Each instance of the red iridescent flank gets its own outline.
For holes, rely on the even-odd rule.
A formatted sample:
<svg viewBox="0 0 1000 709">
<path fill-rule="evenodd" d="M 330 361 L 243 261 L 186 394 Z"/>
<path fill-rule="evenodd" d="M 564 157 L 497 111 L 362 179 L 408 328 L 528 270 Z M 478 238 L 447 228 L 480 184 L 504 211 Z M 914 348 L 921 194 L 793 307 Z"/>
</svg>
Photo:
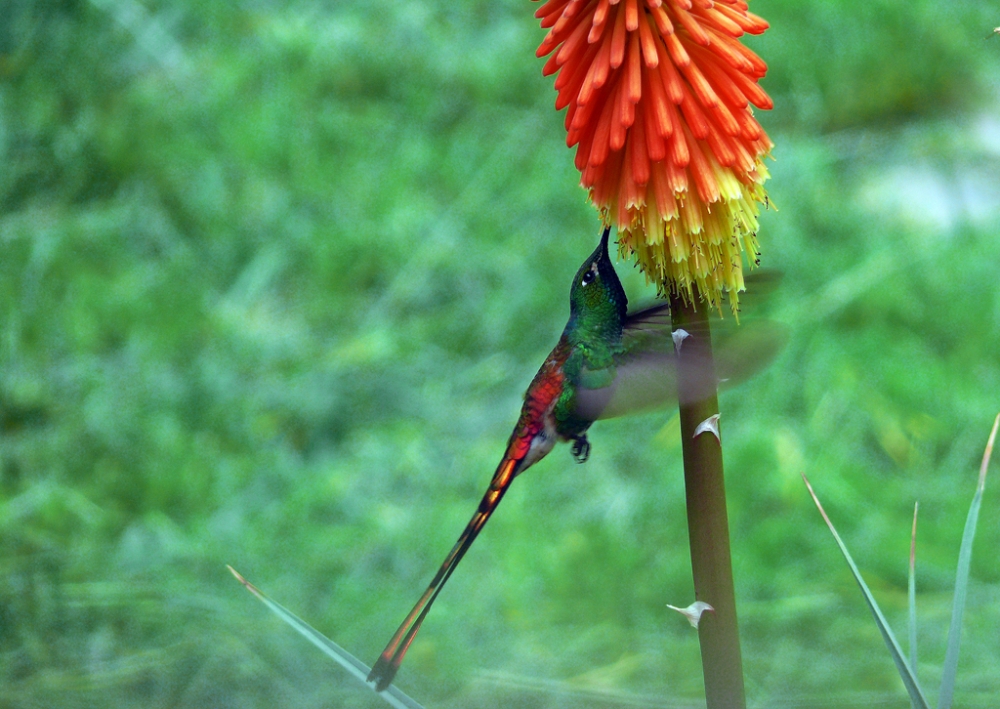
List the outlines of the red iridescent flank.
<svg viewBox="0 0 1000 709">
<path fill-rule="evenodd" d="M 544 427 L 547 419 L 557 401 L 562 394 L 565 374 L 563 368 L 571 348 L 565 338 L 561 338 L 528 387 L 519 420 L 509 441 L 506 457 L 519 461 L 527 456 L 532 440 Z"/>
<path fill-rule="evenodd" d="M 617 224 L 622 247 L 635 253 L 647 277 L 663 290 L 691 296 L 694 287 L 715 306 L 727 291 L 735 308 L 735 293 L 743 287 L 741 251 L 747 251 L 752 262 L 758 255 L 756 238 L 758 205 L 767 203 L 763 183 L 769 177 L 762 161 L 773 145 L 753 115 L 753 108 L 770 109 L 774 104 L 757 82 L 766 74 L 766 64 L 738 40 L 743 34 L 761 34 L 769 25 L 750 11 L 744 0 L 548 0 L 534 13 L 548 33 L 537 50 L 538 57 L 549 55 L 542 73 L 555 75 L 556 109 L 566 108 L 567 145 L 576 148 L 576 163 L 583 184 L 606 224 Z"/>
</svg>

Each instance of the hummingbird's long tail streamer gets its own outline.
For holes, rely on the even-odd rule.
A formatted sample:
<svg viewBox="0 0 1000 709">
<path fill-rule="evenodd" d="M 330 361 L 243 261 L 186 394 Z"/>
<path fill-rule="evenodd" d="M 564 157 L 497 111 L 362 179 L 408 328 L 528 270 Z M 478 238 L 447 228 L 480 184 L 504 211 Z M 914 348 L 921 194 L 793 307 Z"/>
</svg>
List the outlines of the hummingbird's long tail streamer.
<svg viewBox="0 0 1000 709">
<path fill-rule="evenodd" d="M 383 691 L 391 684 L 409 647 L 438 594 L 497 506 L 517 473 L 524 456 L 514 457 L 508 453 L 500 464 L 477 510 L 422 596 L 400 626 L 374 665 L 367 679 L 375 683 L 377 691 Z"/>
</svg>

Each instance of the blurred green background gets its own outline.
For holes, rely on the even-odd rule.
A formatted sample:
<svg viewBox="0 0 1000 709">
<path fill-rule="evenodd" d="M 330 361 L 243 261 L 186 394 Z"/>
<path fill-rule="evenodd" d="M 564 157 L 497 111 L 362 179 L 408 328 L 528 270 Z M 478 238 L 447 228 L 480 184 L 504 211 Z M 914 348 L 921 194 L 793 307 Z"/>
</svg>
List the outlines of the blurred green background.
<svg viewBox="0 0 1000 709">
<path fill-rule="evenodd" d="M 533 51 L 543 36 L 526 1 L 0 0 L 0 707 L 379 707 L 381 702 L 267 612 L 227 574 L 226 562 L 369 663 L 418 596 L 477 504 L 516 418 L 520 396 L 566 321 L 569 279 L 596 242 L 598 222 L 579 187 L 551 85 Z M 986 39 L 1000 14 L 980 1 L 756 0 L 752 8 L 773 26 L 749 44 L 769 62 L 774 111 L 757 114 L 776 143 L 769 191 L 779 210 L 762 215 L 763 263 L 786 274 L 772 312 L 790 328 L 791 340 L 774 367 L 722 399 L 729 501 L 749 700 L 756 707 L 910 706 L 867 609 L 798 476 L 808 473 L 900 636 L 905 637 L 906 567 L 913 500 L 919 499 L 918 580 L 920 676 L 933 698 L 940 675 L 958 545 L 990 423 L 1000 404 L 1000 38 Z M 703 703 L 697 635 L 665 605 L 693 601 L 677 423 L 669 411 L 595 425 L 591 460 L 577 467 L 563 447 L 518 481 L 437 604 L 399 675 L 399 685 L 430 707 L 688 707 Z M 1000 475 L 988 483 L 974 557 L 956 704 L 991 708 L 1000 694 Z M 652 296 L 629 263 L 619 268 L 634 303 Z"/>
</svg>

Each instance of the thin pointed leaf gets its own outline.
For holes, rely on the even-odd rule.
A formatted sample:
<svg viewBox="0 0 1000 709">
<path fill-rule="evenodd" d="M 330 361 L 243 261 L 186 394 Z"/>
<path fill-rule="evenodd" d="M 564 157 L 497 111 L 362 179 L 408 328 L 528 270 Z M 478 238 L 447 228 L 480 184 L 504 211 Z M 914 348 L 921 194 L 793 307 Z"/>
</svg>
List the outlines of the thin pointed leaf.
<svg viewBox="0 0 1000 709">
<path fill-rule="evenodd" d="M 962 619 L 966 601 L 972 550 L 985 482 L 986 474 L 1000 421 L 1000 413 L 996 418 L 983 456 L 977 488 L 968 515 L 961 543 L 956 578 L 952 617 L 949 630 L 938 709 L 950 709 L 953 697 L 960 648 Z"/>
<path fill-rule="evenodd" d="M 909 562 L 908 585 L 908 625 L 910 665 L 915 677 L 917 676 L 917 641 L 916 618 L 915 571 L 915 548 L 919 502 L 915 502 L 911 536 L 911 545 Z"/>
<path fill-rule="evenodd" d="M 241 584 L 283 620 L 358 679 L 370 689 L 374 689 L 366 681 L 371 668 L 313 628 L 279 604 L 273 601 L 230 566 L 226 565 L 228 569 Z M 399 709 L 424 709 L 421 705 L 393 686 L 377 694 L 391 705 Z"/>
<path fill-rule="evenodd" d="M 896 665 L 901 678 L 910 696 L 913 705 L 918 709 L 929 709 L 929 704 L 922 691 L 915 675 L 908 664 L 898 643 L 890 627 L 845 545 L 826 513 L 808 480 L 803 473 L 803 479 L 814 501 L 827 524 L 867 602 L 885 642 Z"/>
</svg>

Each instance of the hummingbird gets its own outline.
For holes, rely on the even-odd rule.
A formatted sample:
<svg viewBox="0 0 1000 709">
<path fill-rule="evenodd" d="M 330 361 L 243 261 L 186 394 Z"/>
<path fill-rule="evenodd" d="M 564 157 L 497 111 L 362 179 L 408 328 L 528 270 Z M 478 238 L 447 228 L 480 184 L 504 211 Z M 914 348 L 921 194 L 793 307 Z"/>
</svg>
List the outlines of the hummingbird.
<svg viewBox="0 0 1000 709">
<path fill-rule="evenodd" d="M 559 441 L 570 443 L 572 455 L 579 464 L 587 460 L 591 447 L 586 434 L 593 422 L 657 405 L 677 396 L 675 344 L 671 336 L 668 304 L 660 304 L 628 314 L 627 299 L 608 252 L 610 228 L 605 228 L 597 249 L 580 265 L 570 288 L 570 317 L 559 339 L 526 390 L 521 411 L 502 458 L 478 508 L 419 600 L 403 621 L 375 663 L 367 679 L 379 691 L 385 690 L 392 682 L 408 650 L 439 593 L 505 495 L 513 479 L 547 455 Z"/>
</svg>

